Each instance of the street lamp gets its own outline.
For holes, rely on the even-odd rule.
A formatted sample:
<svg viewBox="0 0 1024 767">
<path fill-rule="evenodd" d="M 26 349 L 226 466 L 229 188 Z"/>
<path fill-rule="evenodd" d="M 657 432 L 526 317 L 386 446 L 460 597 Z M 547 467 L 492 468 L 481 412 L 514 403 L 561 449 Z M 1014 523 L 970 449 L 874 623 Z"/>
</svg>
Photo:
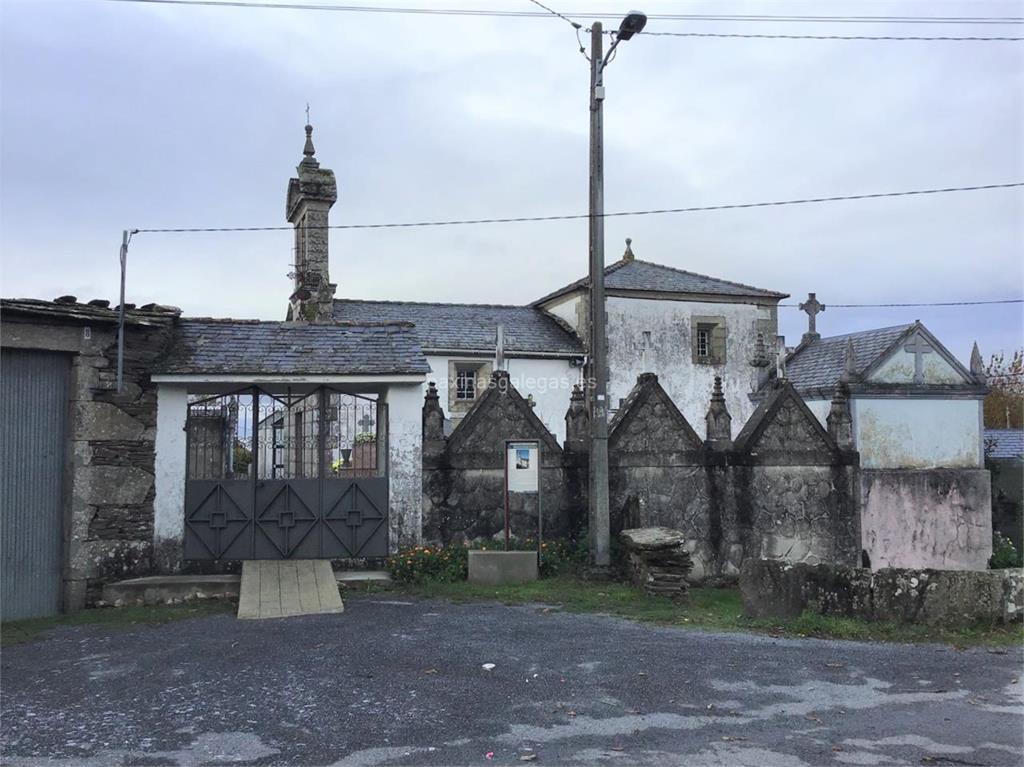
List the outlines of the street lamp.
<svg viewBox="0 0 1024 767">
<path fill-rule="evenodd" d="M 608 416 L 607 385 L 608 381 L 604 273 L 603 130 L 603 103 L 604 99 L 603 72 L 621 41 L 628 40 L 643 29 L 647 20 L 645 14 L 632 10 L 622 21 L 607 54 L 603 54 L 603 28 L 599 21 L 591 26 L 590 154 L 589 227 L 590 283 L 590 347 L 592 382 L 590 405 L 591 436 L 589 490 L 589 523 L 592 564 L 597 568 L 607 568 L 610 564 L 610 532 L 608 466 Z"/>
</svg>

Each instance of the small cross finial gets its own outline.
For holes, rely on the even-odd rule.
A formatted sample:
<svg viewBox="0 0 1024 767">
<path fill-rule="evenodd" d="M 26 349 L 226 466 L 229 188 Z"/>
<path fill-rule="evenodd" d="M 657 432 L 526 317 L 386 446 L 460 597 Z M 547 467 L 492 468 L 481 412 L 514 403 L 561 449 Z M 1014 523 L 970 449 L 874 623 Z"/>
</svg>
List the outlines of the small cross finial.
<svg viewBox="0 0 1024 767">
<path fill-rule="evenodd" d="M 310 126 L 310 106 L 308 102 L 307 101 L 305 109 L 306 119 L 306 124 Z"/>
<path fill-rule="evenodd" d="M 804 340 L 814 340 L 821 337 L 816 330 L 816 315 L 826 310 L 826 306 L 818 302 L 815 293 L 812 292 L 808 294 L 808 300 L 799 305 L 799 310 L 805 312 L 808 316 L 808 331 L 803 335 Z"/>
</svg>

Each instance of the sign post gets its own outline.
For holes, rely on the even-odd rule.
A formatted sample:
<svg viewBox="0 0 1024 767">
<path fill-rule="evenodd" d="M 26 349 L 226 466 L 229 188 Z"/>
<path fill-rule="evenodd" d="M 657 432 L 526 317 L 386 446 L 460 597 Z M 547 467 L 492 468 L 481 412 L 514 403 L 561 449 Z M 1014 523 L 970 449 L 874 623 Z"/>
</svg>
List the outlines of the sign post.
<svg viewBox="0 0 1024 767">
<path fill-rule="evenodd" d="M 538 564 L 540 563 L 542 544 L 543 516 L 540 486 L 541 446 L 540 441 L 516 441 L 508 440 L 505 445 L 505 549 L 510 551 L 510 520 L 509 497 L 510 493 L 534 493 L 537 497 L 537 514 L 538 518 L 537 543 Z"/>
</svg>

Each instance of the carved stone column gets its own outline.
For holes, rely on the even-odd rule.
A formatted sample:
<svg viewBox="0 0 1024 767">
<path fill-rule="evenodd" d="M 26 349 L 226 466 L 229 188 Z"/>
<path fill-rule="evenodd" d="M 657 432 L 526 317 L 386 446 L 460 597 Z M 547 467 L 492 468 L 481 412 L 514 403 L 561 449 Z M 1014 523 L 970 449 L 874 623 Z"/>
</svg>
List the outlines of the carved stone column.
<svg viewBox="0 0 1024 767">
<path fill-rule="evenodd" d="M 721 377 L 716 376 L 714 380 L 714 386 L 709 408 L 706 417 L 706 441 L 709 447 L 715 450 L 727 450 L 732 447 L 731 432 L 731 416 L 728 412 L 722 387 Z"/>
</svg>

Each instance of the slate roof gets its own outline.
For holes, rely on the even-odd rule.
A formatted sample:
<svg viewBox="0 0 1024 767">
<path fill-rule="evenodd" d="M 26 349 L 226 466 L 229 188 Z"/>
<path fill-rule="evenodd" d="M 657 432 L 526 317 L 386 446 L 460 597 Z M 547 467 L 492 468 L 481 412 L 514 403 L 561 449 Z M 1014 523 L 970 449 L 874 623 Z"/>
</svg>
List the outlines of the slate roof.
<svg viewBox="0 0 1024 767">
<path fill-rule="evenodd" d="M 914 325 L 910 324 L 863 331 L 837 336 L 818 339 L 801 348 L 788 358 L 786 365 L 787 377 L 796 389 L 828 388 L 836 385 L 843 371 L 848 340 L 852 341 L 857 372 L 861 373 Z"/>
<path fill-rule="evenodd" d="M 179 320 L 170 352 L 156 367 L 156 374 L 212 374 L 373 375 L 426 373 L 430 370 L 412 326 L 408 324 L 355 324 L 351 323 L 313 324 L 196 318 Z"/>
<path fill-rule="evenodd" d="M 62 296 L 52 301 L 22 298 L 0 299 L 0 317 L 18 316 L 25 318 L 83 323 L 95 323 L 110 324 L 117 323 L 119 319 L 119 308 L 110 301 L 97 299 L 86 302 L 79 302 L 75 296 Z M 172 322 L 182 311 L 177 307 L 154 304 L 147 304 L 137 308 L 135 304 L 125 303 L 125 319 L 128 324 L 152 325 Z"/>
<path fill-rule="evenodd" d="M 574 334 L 556 318 L 541 309 L 525 306 L 426 303 L 340 299 L 334 302 L 333 319 L 352 322 L 406 322 L 414 324 L 422 348 L 427 351 L 493 351 L 495 347 L 496 329 L 499 324 L 504 325 L 505 345 L 507 352 L 583 355 L 582 346 Z"/>
<path fill-rule="evenodd" d="M 985 429 L 983 441 L 986 457 L 1000 459 L 1015 458 L 1019 459 L 1024 458 L 1024 429 Z"/>
<path fill-rule="evenodd" d="M 622 259 L 605 268 L 605 288 L 611 290 L 627 290 L 649 292 L 715 295 L 762 298 L 777 300 L 788 297 L 788 294 L 759 288 L 636 259 Z M 589 285 L 589 275 L 576 281 L 533 302 L 537 306 Z"/>
</svg>

